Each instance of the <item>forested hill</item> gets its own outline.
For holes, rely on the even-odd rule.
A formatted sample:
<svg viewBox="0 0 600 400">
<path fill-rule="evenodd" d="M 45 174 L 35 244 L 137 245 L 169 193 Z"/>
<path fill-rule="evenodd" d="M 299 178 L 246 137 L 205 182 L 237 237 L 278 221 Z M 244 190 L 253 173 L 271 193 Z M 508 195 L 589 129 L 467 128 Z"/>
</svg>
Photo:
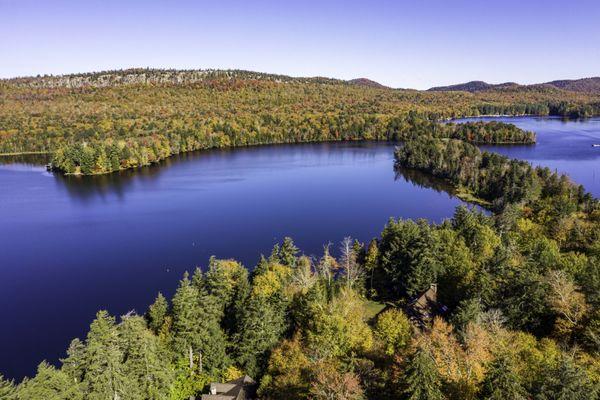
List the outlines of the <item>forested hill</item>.
<svg viewBox="0 0 600 400">
<path fill-rule="evenodd" d="M 19 86 L 37 88 L 55 88 L 107 87 L 128 84 L 178 85 L 212 81 L 225 79 L 230 80 L 256 80 L 280 83 L 308 83 L 352 85 L 383 89 L 392 89 L 380 83 L 364 77 L 348 80 L 320 77 L 293 77 L 285 75 L 234 69 L 223 70 L 213 69 L 178 70 L 170 69 L 130 68 L 130 69 L 60 75 L 49 75 L 30 77 L 22 77 L 0 80 L 0 82 Z M 600 94 L 600 77 L 585 78 L 570 80 L 557 80 L 539 84 L 523 85 L 513 82 L 508 82 L 497 84 L 492 84 L 482 81 L 472 81 L 455 85 L 432 87 L 427 91 L 464 91 L 472 93 L 497 89 L 530 90 L 558 89 L 575 92 Z"/>
<path fill-rule="evenodd" d="M 356 85 L 363 86 L 378 88 L 388 88 L 387 86 L 383 85 L 378 82 L 371 80 L 367 78 L 356 78 L 358 79 L 353 79 L 348 81 L 348 83 Z"/>
<path fill-rule="evenodd" d="M 586 117 L 600 114 L 600 94 L 591 94 L 546 87 L 533 87 L 473 92 L 435 92 L 387 88 L 366 79 L 347 81 L 319 77 L 303 78 L 238 70 L 176 70 L 130 69 L 119 71 L 9 79 L 0 81 L 0 154 L 43 152 L 53 154 L 53 163 L 62 172 L 96 174 L 151 164 L 171 155 L 193 150 L 266 144 L 348 140 L 396 140 L 405 138 L 407 134 L 439 133 L 443 128 L 435 122 L 450 118 L 495 114 L 520 115 L 556 115 L 570 117 Z M 478 139 L 508 141 L 501 136 L 506 134 L 521 141 L 521 135 L 503 127 L 478 127 L 472 136 Z"/>
<path fill-rule="evenodd" d="M 581 92 L 600 93 L 600 77 L 595 77 L 591 78 L 587 78 L 574 80 L 558 80 L 546 83 L 546 85 L 550 85 L 562 89 L 572 91 Z"/>
<path fill-rule="evenodd" d="M 557 89 L 575 92 L 594 94 L 600 94 L 600 77 L 587 78 L 571 80 L 557 80 L 540 84 L 526 85 L 520 85 L 513 82 L 509 82 L 497 84 L 491 84 L 481 81 L 472 81 L 465 83 L 453 85 L 436 87 L 430 88 L 429 91 L 445 92 L 450 91 L 464 91 L 473 93 L 477 92 L 502 89 L 521 90 L 531 90 Z"/>
<path fill-rule="evenodd" d="M 58 88 L 109 87 L 121 85 L 147 84 L 154 85 L 182 85 L 200 83 L 209 83 L 221 80 L 254 81 L 262 81 L 278 83 L 287 83 L 346 84 L 384 88 L 384 86 L 376 82 L 363 78 L 346 81 L 337 79 L 321 77 L 294 77 L 283 75 L 241 70 L 225 70 L 207 69 L 187 70 L 165 69 L 131 68 L 131 69 L 60 75 L 48 75 L 32 77 L 23 77 L 4 80 L 4 82 L 18 86 L 36 88 Z"/>
<path fill-rule="evenodd" d="M 486 82 L 482 81 L 471 81 L 469 82 L 447 86 L 433 87 L 427 90 L 430 91 L 455 91 L 478 92 L 492 89 L 503 88 L 517 88 L 521 86 L 516 83 L 512 82 L 508 82 L 499 84 L 490 84 Z"/>
</svg>

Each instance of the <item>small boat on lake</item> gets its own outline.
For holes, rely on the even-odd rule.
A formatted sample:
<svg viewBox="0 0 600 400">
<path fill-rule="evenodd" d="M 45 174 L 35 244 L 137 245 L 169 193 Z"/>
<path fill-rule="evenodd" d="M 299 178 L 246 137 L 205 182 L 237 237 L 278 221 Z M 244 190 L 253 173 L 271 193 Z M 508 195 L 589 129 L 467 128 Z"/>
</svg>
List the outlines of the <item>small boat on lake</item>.
<svg viewBox="0 0 600 400">
<path fill-rule="evenodd" d="M 592 147 L 600 147 L 600 144 L 592 144 Z"/>
</svg>

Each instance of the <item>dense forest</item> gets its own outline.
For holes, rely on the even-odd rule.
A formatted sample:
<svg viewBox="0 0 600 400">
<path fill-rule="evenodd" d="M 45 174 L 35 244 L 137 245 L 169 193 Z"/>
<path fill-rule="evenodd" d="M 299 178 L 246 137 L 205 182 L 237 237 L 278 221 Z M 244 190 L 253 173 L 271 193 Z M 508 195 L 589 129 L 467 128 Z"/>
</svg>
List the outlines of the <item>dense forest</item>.
<svg viewBox="0 0 600 400">
<path fill-rule="evenodd" d="M 546 234 L 566 249 L 586 251 L 593 247 L 596 251 L 600 250 L 600 207 L 599 202 L 580 185 L 573 184 L 566 175 L 560 175 L 544 167 L 533 167 L 527 162 L 509 158 L 495 153 L 482 151 L 472 144 L 457 140 L 444 140 L 428 137 L 421 137 L 407 141 L 395 151 L 396 165 L 419 170 L 440 178 L 448 180 L 456 187 L 471 195 L 474 200 L 482 199 L 479 203 L 486 205 L 498 212 L 504 212 L 517 206 L 525 210 L 532 220 L 542 228 Z"/>
<path fill-rule="evenodd" d="M 184 151 L 216 147 L 332 140 L 402 140 L 395 153 L 396 165 L 444 179 L 462 195 L 488 209 L 458 207 L 453 217 L 441 223 L 390 219 L 380 236 L 364 244 L 346 237 L 340 245 L 325 244 L 321 256 L 306 256 L 287 238 L 250 269 L 233 260 L 210 259 L 206 267 L 184 274 L 172 298 L 159 294 L 145 312 L 115 316 L 99 311 L 86 336 L 72 341 L 58 366 L 42 361 L 35 375 L 17 383 L 0 377 L 0 400 L 107 400 L 183 400 L 206 393 L 209 382 L 225 382 L 247 374 L 256 380 L 258 399 L 372 400 L 506 400 L 596 400 L 600 398 L 600 202 L 562 174 L 477 149 L 476 143 L 535 143 L 535 135 L 505 123 L 444 124 L 446 118 L 484 114 L 594 115 L 600 112 L 599 97 L 552 88 L 503 88 L 473 93 L 399 90 L 321 78 L 304 79 L 236 71 L 132 70 L 60 77 L 26 78 L 0 81 L 0 151 L 4 153 L 52 152 L 55 167 L 67 173 L 95 174 L 144 165 Z"/>
<path fill-rule="evenodd" d="M 600 204 L 579 186 L 550 171 L 481 151 L 464 141 L 431 137 L 410 138 L 396 151 L 397 164 L 429 172 L 463 186 L 489 201 L 491 214 L 459 206 L 452 218 L 441 223 L 391 219 L 379 237 L 365 244 L 346 238 L 337 249 L 326 244 L 320 257 L 303 256 L 290 238 L 275 246 L 269 257 L 262 257 L 251 273 L 236 261 L 211 259 L 207 268 L 184 275 L 172 299 L 159 295 L 144 314 L 129 313 L 118 318 L 100 310 L 85 338 L 73 340 L 58 368 L 42 361 L 35 376 L 18 384 L 2 379 L 0 393 L 6 399 L 185 399 L 203 392 L 210 381 L 226 381 L 247 374 L 257 379 L 260 399 L 406 399 L 410 400 L 453 399 L 599 399 L 600 387 Z M 415 299 L 435 284 L 437 297 L 423 318 L 414 312 Z"/>
<path fill-rule="evenodd" d="M 0 153 L 44 152 L 53 154 L 55 168 L 66 173 L 98 174 L 145 165 L 185 151 L 219 147 L 229 147 L 261 144 L 340 140 L 396 140 L 417 129 L 433 132 L 445 129 L 437 122 L 450 118 L 487 114 L 585 116 L 600 115 L 600 95 L 543 87 L 504 88 L 475 93 L 463 92 L 428 92 L 387 88 L 355 81 L 344 81 L 322 78 L 297 78 L 243 71 L 186 71 L 141 69 L 54 77 L 23 78 L 0 81 Z M 490 127 L 496 134 L 485 133 L 482 125 L 472 133 L 481 140 L 512 140 L 513 132 Z"/>
<path fill-rule="evenodd" d="M 130 140 L 119 142 L 109 139 L 103 142 L 87 143 L 62 146 L 55 150 L 52 160 L 54 169 L 70 174 L 102 174 L 145 165 L 162 160 L 172 155 L 194 150 L 216 148 L 278 143 L 348 140 L 402 140 L 413 135 L 422 135 L 431 134 L 440 137 L 450 137 L 475 143 L 520 144 L 535 143 L 535 133 L 524 131 L 511 124 L 496 122 L 470 122 L 462 124 L 449 124 L 443 125 L 432 122 L 412 113 L 405 117 L 392 120 L 385 128 L 377 118 L 368 122 L 373 126 L 344 130 L 348 133 L 340 135 L 317 131 L 318 127 L 312 127 L 300 136 L 280 136 L 274 137 L 267 133 L 260 135 L 244 136 L 242 142 L 232 142 L 229 136 L 216 136 L 209 134 L 170 133 L 165 136 L 145 137 L 139 140 Z M 366 136 L 362 133 L 365 128 L 373 133 Z"/>
<path fill-rule="evenodd" d="M 598 254 L 561 251 L 558 243 L 544 235 L 536 223 L 524 216 L 513 215 L 507 230 L 507 215 L 486 216 L 460 207 L 453 219 L 438 225 L 409 221 L 390 221 L 380 237 L 365 246 L 347 239 L 342 244 L 338 260 L 330 255 L 328 246 L 319 260 L 300 255 L 289 238 L 260 262 L 249 277 L 246 269 L 234 260 L 211 260 L 206 271 L 184 276 L 172 300 L 159 295 L 143 316 L 130 313 L 117 319 L 103 311 L 99 312 L 84 340 L 74 339 L 59 369 L 43 361 L 36 376 L 16 386 L 4 380 L 0 390 L 5 399 L 183 399 L 202 391 L 208 382 L 232 379 L 246 373 L 260 380 L 258 395 L 264 399 L 596 399 L 600 383 L 598 294 L 600 290 Z M 439 299 L 448 309 L 425 329 L 417 328 L 403 309 L 407 302 L 434 282 L 438 282 Z"/>
</svg>

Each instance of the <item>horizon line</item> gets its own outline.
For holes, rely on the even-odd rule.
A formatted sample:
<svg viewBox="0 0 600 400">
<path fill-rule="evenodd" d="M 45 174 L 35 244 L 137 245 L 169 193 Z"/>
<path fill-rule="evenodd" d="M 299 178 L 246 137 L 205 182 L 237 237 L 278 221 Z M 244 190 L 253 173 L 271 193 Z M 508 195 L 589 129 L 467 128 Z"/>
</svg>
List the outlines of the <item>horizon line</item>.
<svg viewBox="0 0 600 400">
<path fill-rule="evenodd" d="M 384 88 L 400 90 L 408 90 L 425 91 L 440 87 L 438 88 L 460 85 L 477 82 L 482 82 L 491 85 L 514 84 L 522 86 L 536 85 L 545 84 L 558 81 L 569 81 L 591 79 L 599 79 L 600 75 L 596 76 L 589 76 L 577 78 L 559 78 L 543 82 L 521 83 L 514 81 L 493 82 L 482 79 L 474 79 L 457 83 L 436 85 L 430 87 L 426 89 L 419 89 L 407 87 L 395 87 L 384 84 L 379 81 L 363 76 L 347 79 L 336 77 L 322 75 L 304 76 L 273 72 L 267 72 L 248 69 L 226 67 L 228 68 L 189 68 L 138 66 L 131 66 L 131 67 L 107 69 L 101 70 L 58 73 L 39 73 L 35 75 L 22 75 L 7 77 L 0 77 L 0 81 L 7 81 L 23 79 L 35 79 L 51 77 L 64 77 L 82 75 L 105 74 L 135 70 L 174 71 L 186 72 L 199 71 L 236 71 L 278 76 L 286 77 L 296 79 L 313 79 L 320 78 L 348 82 L 355 80 L 364 79 L 374 82 L 380 85 Z"/>
</svg>

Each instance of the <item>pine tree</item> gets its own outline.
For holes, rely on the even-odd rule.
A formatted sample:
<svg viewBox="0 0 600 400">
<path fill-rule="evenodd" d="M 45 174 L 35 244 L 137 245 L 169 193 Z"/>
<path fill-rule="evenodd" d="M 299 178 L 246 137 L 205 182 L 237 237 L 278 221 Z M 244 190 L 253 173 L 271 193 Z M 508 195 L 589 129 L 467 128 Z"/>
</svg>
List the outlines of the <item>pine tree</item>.
<svg viewBox="0 0 600 400">
<path fill-rule="evenodd" d="M 15 400 L 45 399 L 43 400 L 79 400 L 83 399 L 83 394 L 81 384 L 77 382 L 72 381 L 68 375 L 43 361 L 38 367 L 37 373 L 33 379 L 25 379 L 18 387 Z"/>
<path fill-rule="evenodd" d="M 86 346 L 77 338 L 71 342 L 67 351 L 67 359 L 61 359 L 62 367 L 61 369 L 75 382 L 81 382 L 85 371 L 86 357 Z"/>
<path fill-rule="evenodd" d="M 124 368 L 125 373 L 132 383 L 127 394 L 127 399 L 153 400 L 166 398 L 174 377 L 167 362 L 169 356 L 167 351 L 156 336 L 147 328 L 145 320 L 137 315 L 124 318 L 119 326 L 120 340 L 125 359 Z"/>
<path fill-rule="evenodd" d="M 87 336 L 86 357 L 86 368 L 83 382 L 86 387 L 86 391 L 88 395 L 86 400 L 106 400 L 108 399 L 117 400 L 125 397 L 126 391 L 129 385 L 123 371 L 123 354 L 119 346 L 118 334 L 115 322 L 115 318 L 110 316 L 106 311 L 99 311 L 95 320 L 90 325 L 90 330 Z"/>
<path fill-rule="evenodd" d="M 186 273 L 173 299 L 173 321 L 174 343 L 175 350 L 179 357 L 188 358 L 190 367 L 201 372 L 205 372 L 216 377 L 229 362 L 225 351 L 227 344 L 226 337 L 220 326 L 219 314 L 215 300 L 208 295 L 197 277 L 194 281 L 194 285 L 189 279 L 189 275 Z"/>
<path fill-rule="evenodd" d="M 377 263 L 379 255 L 379 251 L 377 241 L 377 239 L 372 239 L 367 248 L 365 255 L 364 262 L 365 270 L 367 271 L 368 275 L 369 282 L 368 286 L 369 290 L 373 290 L 373 279 L 375 270 L 377 267 Z"/>
<path fill-rule="evenodd" d="M 492 362 L 489 368 L 482 386 L 481 398 L 485 400 L 504 400 L 508 399 L 515 400 L 527 400 L 527 393 L 520 380 L 520 377 L 516 374 L 508 356 L 502 355 Z"/>
<path fill-rule="evenodd" d="M 481 302 L 479 299 L 474 298 L 470 298 L 464 300 L 460 302 L 458 306 L 454 312 L 450 321 L 458 332 L 462 334 L 468 325 L 468 324 L 472 322 L 476 322 L 483 312 Z"/>
<path fill-rule="evenodd" d="M 290 237 L 285 237 L 282 245 L 279 251 L 279 258 L 282 264 L 292 267 L 296 266 L 297 254 L 299 253 L 299 249 L 295 245 L 293 241 Z"/>
<path fill-rule="evenodd" d="M 437 242 L 431 229 L 426 223 L 420 221 L 418 224 L 418 233 L 415 238 L 408 251 L 410 261 L 410 265 L 406 280 L 406 292 L 410 298 L 417 295 L 428 288 L 432 283 L 436 282 L 440 267 L 435 256 L 436 252 Z"/>
<path fill-rule="evenodd" d="M 268 259 L 264 257 L 265 256 L 261 254 L 259 261 L 255 267 L 252 271 L 251 276 L 254 277 L 262 274 L 268 270 L 268 266 L 270 261 L 274 256 L 273 255 Z M 276 254 L 275 256 L 276 260 L 278 257 Z M 278 250 L 278 245 L 277 247 L 277 252 Z"/>
<path fill-rule="evenodd" d="M 230 334 L 234 331 L 239 313 L 242 308 L 249 293 L 248 270 L 239 263 L 233 260 L 218 260 L 212 257 L 209 263 L 209 268 L 205 276 L 205 285 L 208 295 L 214 299 L 219 312 L 219 318 L 224 329 Z"/>
<path fill-rule="evenodd" d="M 198 305 L 198 292 L 189 279 L 189 275 L 186 271 L 172 300 L 174 342 L 173 340 L 174 349 L 180 358 L 190 356 L 190 367 L 193 367 L 193 352 L 198 346 L 200 339 L 197 330 L 197 325 L 201 318 L 201 311 Z"/>
<path fill-rule="evenodd" d="M 235 340 L 236 344 L 237 361 L 249 375 L 257 376 L 266 366 L 267 359 L 270 351 L 278 342 L 285 329 L 285 314 L 279 310 L 262 297 L 254 296 L 249 299 L 248 303 L 243 311 Z"/>
<path fill-rule="evenodd" d="M 196 267 L 193 274 L 192 275 L 191 281 L 193 286 L 198 290 L 198 294 L 205 290 L 205 286 L 204 275 L 199 267 Z"/>
<path fill-rule="evenodd" d="M 280 246 L 277 242 L 274 246 L 268 259 L 269 262 L 274 263 L 281 263 L 280 254 Z"/>
<path fill-rule="evenodd" d="M 228 366 L 230 362 L 226 353 L 227 343 L 227 338 L 221 327 L 221 320 L 223 316 L 223 307 L 222 300 L 216 296 L 210 295 L 207 290 L 207 282 L 204 276 L 198 268 L 194 274 L 193 281 L 198 290 L 198 304 L 200 308 L 202 317 L 198 324 L 198 330 L 201 337 L 202 338 L 199 349 L 205 360 L 203 366 L 207 372 L 213 376 L 220 375 L 223 370 Z"/>
<path fill-rule="evenodd" d="M 165 318 L 168 312 L 168 302 L 164 296 L 159 292 L 155 301 L 149 308 L 147 315 L 149 326 L 153 331 L 154 333 L 158 334 L 165 322 Z"/>
<path fill-rule="evenodd" d="M 572 358 L 564 355 L 557 366 L 551 368 L 541 377 L 541 381 L 535 397 L 536 400 L 587 400 L 592 399 L 596 400 L 598 397 L 598 387 L 593 385 L 582 369 L 576 365 Z"/>
<path fill-rule="evenodd" d="M 434 360 L 427 349 L 419 348 L 410 361 L 406 379 L 407 387 L 405 392 L 409 400 L 441 400 L 445 398 L 441 390 L 441 378 L 437 370 Z"/>
<path fill-rule="evenodd" d="M 0 399 L 5 400 L 15 400 L 16 390 L 13 380 L 9 380 L 5 379 L 0 373 Z"/>
</svg>

